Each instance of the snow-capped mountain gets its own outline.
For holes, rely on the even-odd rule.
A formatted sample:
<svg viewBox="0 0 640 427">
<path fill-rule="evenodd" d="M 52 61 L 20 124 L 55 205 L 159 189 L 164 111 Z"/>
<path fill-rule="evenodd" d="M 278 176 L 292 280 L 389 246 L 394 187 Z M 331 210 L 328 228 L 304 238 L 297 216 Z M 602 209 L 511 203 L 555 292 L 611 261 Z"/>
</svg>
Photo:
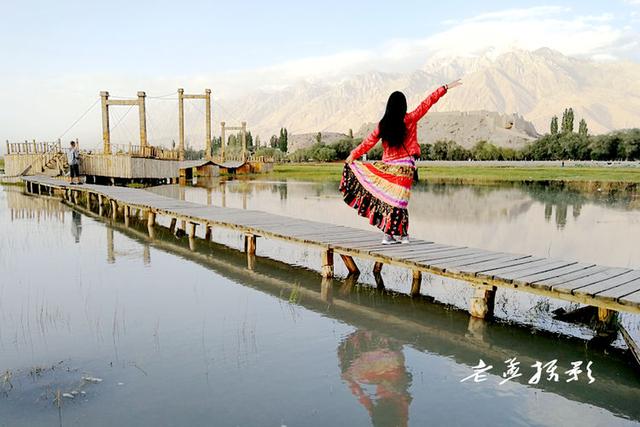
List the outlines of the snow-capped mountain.
<svg viewBox="0 0 640 427">
<path fill-rule="evenodd" d="M 407 96 L 410 109 L 439 85 L 457 78 L 463 78 L 463 86 L 451 91 L 434 107 L 433 111 L 474 111 L 483 110 L 509 114 L 516 114 L 533 123 L 539 133 L 547 132 L 552 115 L 561 115 L 564 108 L 573 107 L 577 120 L 585 117 L 591 133 L 601 133 L 616 129 L 640 126 L 640 64 L 629 62 L 603 62 L 569 57 L 547 48 L 535 51 L 514 50 L 494 57 L 490 56 L 438 59 L 427 63 L 422 69 L 404 74 L 373 72 L 346 78 L 338 82 L 300 82 L 280 91 L 256 93 L 239 99 L 220 101 L 225 109 L 235 116 L 244 118 L 254 133 L 263 135 L 263 141 L 283 127 L 287 127 L 290 133 L 333 131 L 346 133 L 348 129 L 359 130 L 364 123 L 375 122 L 381 117 L 387 97 L 393 90 L 402 90 Z"/>
</svg>

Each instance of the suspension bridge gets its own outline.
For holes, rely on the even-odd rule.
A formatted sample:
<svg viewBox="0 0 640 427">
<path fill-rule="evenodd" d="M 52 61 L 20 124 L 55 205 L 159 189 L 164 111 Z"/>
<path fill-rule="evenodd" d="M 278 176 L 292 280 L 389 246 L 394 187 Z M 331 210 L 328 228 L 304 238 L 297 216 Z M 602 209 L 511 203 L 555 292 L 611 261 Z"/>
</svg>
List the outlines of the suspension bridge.
<svg viewBox="0 0 640 427">
<path fill-rule="evenodd" d="M 220 121 L 220 143 L 214 154 L 212 134 L 212 113 L 211 90 L 207 89 L 202 94 L 187 94 L 181 87 L 176 93 L 149 97 L 142 91 L 137 92 L 136 97 L 111 96 L 107 91 L 100 92 L 100 97 L 71 124 L 56 141 L 48 142 L 27 141 L 23 142 L 6 142 L 5 169 L 5 178 L 17 178 L 30 175 L 63 176 L 68 170 L 66 151 L 60 140 L 93 110 L 99 102 L 101 106 L 102 136 L 102 149 L 87 149 L 76 140 L 77 144 L 81 149 L 80 172 L 87 177 L 87 181 L 114 184 L 122 182 L 173 182 L 181 178 L 189 179 L 194 176 L 212 176 L 221 173 L 251 173 L 272 170 L 272 158 L 254 157 L 247 147 L 247 122 L 242 120 L 238 126 L 229 125 L 224 121 Z M 147 110 L 147 98 L 165 101 L 177 101 L 178 121 L 178 146 L 173 142 L 171 147 L 150 144 L 148 134 L 148 124 L 158 132 L 159 128 Z M 185 100 L 204 100 L 205 110 L 195 109 L 204 116 L 204 149 L 202 159 L 186 159 L 185 112 Z M 112 132 L 121 126 L 126 128 L 125 119 L 134 108 L 138 113 L 138 132 L 127 144 L 112 143 Z M 230 131 L 238 131 L 239 146 L 229 147 L 226 134 Z M 115 107 L 128 107 L 123 114 L 117 114 Z M 169 120 L 160 120 L 163 125 Z"/>
</svg>

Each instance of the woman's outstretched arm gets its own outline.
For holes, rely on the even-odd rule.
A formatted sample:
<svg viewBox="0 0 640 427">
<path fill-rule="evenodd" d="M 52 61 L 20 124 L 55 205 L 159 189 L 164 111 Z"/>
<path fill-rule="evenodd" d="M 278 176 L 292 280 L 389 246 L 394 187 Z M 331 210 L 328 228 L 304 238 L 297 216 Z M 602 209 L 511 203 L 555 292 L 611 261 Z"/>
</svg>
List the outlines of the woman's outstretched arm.
<svg viewBox="0 0 640 427">
<path fill-rule="evenodd" d="M 432 93 L 424 100 L 420 104 L 416 109 L 412 111 L 407 114 L 407 119 L 412 122 L 420 120 L 428 111 L 448 90 L 456 87 L 462 84 L 459 79 L 447 84 L 442 86 Z"/>
<path fill-rule="evenodd" d="M 380 139 L 379 132 L 379 128 L 377 124 L 375 129 L 352 151 L 346 160 L 347 163 L 350 163 L 359 158 L 365 154 L 373 148 Z"/>
</svg>

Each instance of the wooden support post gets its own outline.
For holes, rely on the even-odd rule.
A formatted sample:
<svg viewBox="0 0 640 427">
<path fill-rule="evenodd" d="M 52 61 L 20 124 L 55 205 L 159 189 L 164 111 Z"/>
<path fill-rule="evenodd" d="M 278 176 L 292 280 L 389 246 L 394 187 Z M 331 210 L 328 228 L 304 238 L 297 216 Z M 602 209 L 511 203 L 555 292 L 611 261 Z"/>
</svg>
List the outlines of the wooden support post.
<svg viewBox="0 0 640 427">
<path fill-rule="evenodd" d="M 373 269 L 373 273 L 381 273 L 382 268 L 384 263 L 376 261 L 374 264 Z"/>
<path fill-rule="evenodd" d="M 155 212 L 150 210 L 147 215 L 147 227 L 149 235 L 151 238 L 155 238 L 155 228 L 156 214 Z"/>
<path fill-rule="evenodd" d="M 184 89 L 180 88 L 178 90 L 178 105 L 179 113 L 178 111 L 179 121 L 179 141 L 178 150 L 179 160 L 182 161 L 184 160 L 184 144 L 185 140 L 184 131 Z"/>
<path fill-rule="evenodd" d="M 150 248 L 149 244 L 144 244 L 143 247 L 143 264 L 146 265 L 150 265 L 151 261 L 150 256 Z"/>
<path fill-rule="evenodd" d="M 195 238 L 196 234 L 196 228 L 198 224 L 195 222 L 189 222 L 190 225 L 188 233 L 189 238 Z"/>
<path fill-rule="evenodd" d="M 109 115 L 109 108 L 108 104 L 109 92 L 105 91 L 100 92 L 102 109 L 102 117 L 103 139 L 103 154 L 111 154 L 110 134 Z"/>
<path fill-rule="evenodd" d="M 251 271 L 255 270 L 256 261 L 256 257 L 255 255 L 247 254 L 247 268 Z"/>
<path fill-rule="evenodd" d="M 383 263 L 381 262 L 376 261 L 374 264 L 373 269 L 373 273 L 375 282 L 378 289 L 381 290 L 385 289 L 385 287 L 383 279 L 381 273 L 383 265 Z"/>
<path fill-rule="evenodd" d="M 598 320 L 601 322 L 606 323 L 610 322 L 610 321 L 615 314 L 615 311 L 605 308 L 602 307 L 598 307 Z"/>
<path fill-rule="evenodd" d="M 246 130 L 246 122 L 243 121 L 241 124 L 241 132 L 242 152 L 242 157 L 243 161 L 247 161 L 247 151 Z"/>
<path fill-rule="evenodd" d="M 86 193 L 86 206 L 89 211 L 91 211 L 91 194 L 93 194 L 88 191 Z"/>
<path fill-rule="evenodd" d="M 226 142 L 225 125 L 225 121 L 221 122 L 221 142 L 220 153 L 221 161 L 224 162 L 225 156 L 225 146 Z"/>
<path fill-rule="evenodd" d="M 413 297 L 420 295 L 421 284 L 422 280 L 422 274 L 420 270 L 413 270 L 412 273 L 412 282 L 410 294 Z"/>
<path fill-rule="evenodd" d="M 100 194 L 98 194 L 98 213 L 101 218 L 103 215 L 103 196 Z"/>
<path fill-rule="evenodd" d="M 205 146 L 205 159 L 211 159 L 211 142 L 212 144 L 211 137 L 211 90 L 206 88 L 205 93 L 205 139 L 206 137 Z"/>
<path fill-rule="evenodd" d="M 125 204 L 123 212 L 124 222 L 124 223 L 126 227 L 129 227 L 130 223 L 131 210 L 130 206 L 126 205 Z"/>
<path fill-rule="evenodd" d="M 139 111 L 140 141 L 141 148 L 145 156 L 149 153 L 145 152 L 147 151 L 148 144 L 147 139 L 146 118 L 146 114 L 145 101 L 146 95 L 144 91 L 137 92 L 138 100 Z"/>
<path fill-rule="evenodd" d="M 178 219 L 174 217 L 172 218 L 171 219 L 169 229 L 171 233 L 174 233 L 175 231 L 177 220 Z"/>
<path fill-rule="evenodd" d="M 244 251 L 249 255 L 255 255 L 256 251 L 256 236 L 251 234 L 246 234 L 244 237 Z"/>
<path fill-rule="evenodd" d="M 327 249 L 322 252 L 322 277 L 327 278 L 332 278 L 334 274 L 334 254 L 332 249 Z"/>
<path fill-rule="evenodd" d="M 323 277 L 321 283 L 321 299 L 329 304 L 332 303 L 333 291 L 333 279 L 330 277 Z"/>
<path fill-rule="evenodd" d="M 184 231 L 186 233 L 187 229 L 186 231 L 186 220 L 181 220 L 180 227 L 180 229 Z"/>
<path fill-rule="evenodd" d="M 469 309 L 471 316 L 483 319 L 493 316 L 496 287 L 488 285 L 474 285 L 475 290 L 474 295 L 470 300 Z"/>
<path fill-rule="evenodd" d="M 360 272 L 355 262 L 351 256 L 343 254 L 339 254 L 349 272 L 349 276 L 354 275 L 359 275 Z"/>
<path fill-rule="evenodd" d="M 205 226 L 205 240 L 207 241 L 211 241 L 212 237 L 212 229 L 211 225 L 207 224 Z"/>
<path fill-rule="evenodd" d="M 73 201 L 73 203 L 77 205 L 78 203 L 78 191 L 72 191 Z"/>
<path fill-rule="evenodd" d="M 116 257 L 115 259 L 114 240 L 114 233 L 113 228 L 109 227 L 106 227 L 107 235 L 107 261 L 110 265 L 111 264 L 115 263 Z"/>
<path fill-rule="evenodd" d="M 115 200 L 111 200 L 110 203 L 111 207 L 112 219 L 113 221 L 117 221 L 117 217 L 118 207 L 117 203 Z"/>
</svg>

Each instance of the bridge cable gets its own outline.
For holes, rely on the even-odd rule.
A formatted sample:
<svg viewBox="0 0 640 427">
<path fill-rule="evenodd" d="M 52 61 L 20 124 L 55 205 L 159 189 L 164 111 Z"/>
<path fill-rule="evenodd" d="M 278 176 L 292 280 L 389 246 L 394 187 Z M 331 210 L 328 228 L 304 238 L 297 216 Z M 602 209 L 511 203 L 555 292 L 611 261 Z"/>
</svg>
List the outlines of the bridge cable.
<svg viewBox="0 0 640 427">
<path fill-rule="evenodd" d="M 80 121 L 91 111 L 100 100 L 100 98 L 97 98 L 85 112 L 80 115 L 80 117 L 75 120 L 58 138 L 59 139 L 60 139 L 65 135 Z"/>
</svg>

